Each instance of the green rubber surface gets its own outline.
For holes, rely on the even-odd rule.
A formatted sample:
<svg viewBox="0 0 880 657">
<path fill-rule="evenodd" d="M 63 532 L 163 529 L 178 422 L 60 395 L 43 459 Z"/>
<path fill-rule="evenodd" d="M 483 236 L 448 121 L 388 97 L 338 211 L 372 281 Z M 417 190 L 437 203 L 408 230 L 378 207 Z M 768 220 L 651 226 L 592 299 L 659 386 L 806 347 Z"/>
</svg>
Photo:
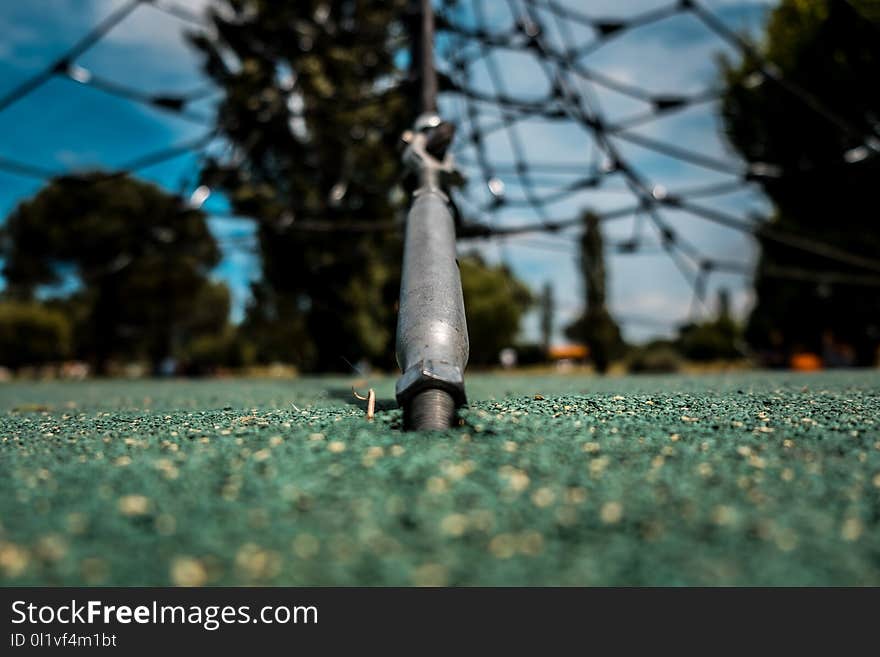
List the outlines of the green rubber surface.
<svg viewBox="0 0 880 657">
<path fill-rule="evenodd" d="M 723 376 L 594 378 L 583 376 L 470 376 L 470 404 L 458 429 L 432 434 L 405 434 L 400 430 L 401 412 L 391 402 L 393 379 L 374 380 L 380 409 L 372 423 L 365 420 L 364 403 L 352 399 L 348 378 L 317 378 L 288 381 L 104 381 L 80 383 L 9 383 L 0 385 L 0 582 L 8 585 L 880 585 L 880 372 L 870 371 L 809 374 L 747 373 Z"/>
</svg>

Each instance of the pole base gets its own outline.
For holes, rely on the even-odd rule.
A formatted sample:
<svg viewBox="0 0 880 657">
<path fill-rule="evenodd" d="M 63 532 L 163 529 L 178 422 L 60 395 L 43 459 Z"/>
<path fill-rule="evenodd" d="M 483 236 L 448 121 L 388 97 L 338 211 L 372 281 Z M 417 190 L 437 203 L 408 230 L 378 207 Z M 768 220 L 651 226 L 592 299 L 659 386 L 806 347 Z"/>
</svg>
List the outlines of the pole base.
<svg viewBox="0 0 880 657">
<path fill-rule="evenodd" d="M 416 394 L 404 409 L 404 423 L 408 430 L 424 431 L 445 430 L 452 427 L 455 417 L 456 406 L 453 397 L 446 391 L 434 388 L 430 388 Z"/>
</svg>

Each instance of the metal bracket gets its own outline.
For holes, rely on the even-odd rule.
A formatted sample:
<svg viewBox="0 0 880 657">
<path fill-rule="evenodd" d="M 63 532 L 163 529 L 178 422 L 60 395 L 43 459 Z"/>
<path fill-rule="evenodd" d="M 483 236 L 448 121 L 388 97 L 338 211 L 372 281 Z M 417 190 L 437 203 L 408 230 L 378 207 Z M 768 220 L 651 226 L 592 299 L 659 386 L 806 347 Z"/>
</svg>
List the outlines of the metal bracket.
<svg viewBox="0 0 880 657">
<path fill-rule="evenodd" d="M 453 155 L 447 150 L 441 159 L 436 158 L 428 149 L 428 144 L 434 130 L 445 124 L 438 115 L 433 113 L 420 115 L 415 122 L 413 130 L 409 130 L 404 133 L 403 139 L 407 146 L 403 154 L 404 165 L 418 176 L 419 186 L 415 193 L 417 196 L 423 188 L 442 191 L 451 187 L 464 185 L 465 181 L 464 177 L 455 165 Z"/>
</svg>

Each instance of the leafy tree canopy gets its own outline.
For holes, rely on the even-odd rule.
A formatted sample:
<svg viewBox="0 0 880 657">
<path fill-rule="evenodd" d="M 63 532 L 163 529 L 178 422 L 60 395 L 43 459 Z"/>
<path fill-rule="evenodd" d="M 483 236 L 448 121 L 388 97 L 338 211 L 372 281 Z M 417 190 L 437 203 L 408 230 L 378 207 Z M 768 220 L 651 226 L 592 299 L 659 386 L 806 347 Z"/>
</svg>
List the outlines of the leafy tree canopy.
<svg viewBox="0 0 880 657">
<path fill-rule="evenodd" d="M 690 323 L 680 328 L 678 338 L 675 345 L 684 357 L 697 361 L 725 360 L 742 358 L 744 354 L 740 346 L 741 338 L 741 331 L 740 327 L 731 316 L 729 305 L 729 294 L 727 290 L 720 290 L 719 295 L 719 312 L 717 317 L 711 320 L 698 323 Z"/>
<path fill-rule="evenodd" d="M 758 48 L 778 69 L 782 78 L 809 92 L 813 102 L 756 73 L 758 64 L 747 57 L 740 62 L 723 61 L 726 89 L 722 106 L 725 128 L 731 144 L 749 161 L 779 165 L 782 177 L 761 180 L 764 190 L 776 209 L 770 223 L 776 228 L 860 255 L 874 257 L 880 250 L 880 234 L 874 225 L 877 212 L 876 182 L 880 176 L 880 160 L 864 147 L 872 134 L 877 139 L 880 105 L 880 4 L 877 0 L 783 0 L 770 14 L 765 36 Z M 811 278 L 824 271 L 864 275 L 866 271 L 764 240 L 756 277 L 757 303 L 748 325 L 747 336 L 756 347 L 790 353 L 804 349 L 818 352 L 823 335 L 853 346 L 861 363 L 871 363 L 880 335 L 880 290 L 844 284 L 796 282 L 778 277 L 781 269 Z M 867 157 L 847 165 L 842 154 L 859 148 Z M 822 115 L 821 107 L 832 112 L 834 120 Z"/>
<path fill-rule="evenodd" d="M 584 313 L 565 329 L 565 335 L 570 339 L 583 342 L 588 347 L 590 357 L 599 373 L 605 373 L 613 360 L 620 358 L 625 353 L 626 347 L 619 327 L 607 308 L 607 279 L 605 261 L 604 243 L 599 217 L 587 211 L 583 217 L 585 226 L 580 245 L 581 249 L 580 260 L 586 304 Z"/>
<path fill-rule="evenodd" d="M 388 222 L 401 207 L 402 195 L 388 195 L 400 178 L 399 137 L 413 116 L 397 82 L 402 77 L 394 61 L 400 50 L 405 0 L 302 0 L 297 2 L 217 0 L 212 20 L 216 30 L 192 37 L 204 55 L 205 71 L 224 91 L 217 128 L 233 145 L 231 158 L 209 161 L 204 173 L 205 181 L 226 191 L 236 211 L 257 219 L 264 278 L 250 310 L 249 328 L 271 341 L 257 352 L 284 353 L 303 369 L 340 369 L 364 357 L 390 366 L 395 318 L 393 308 L 398 292 L 400 239 L 345 228 L 353 223 Z M 311 220 L 331 225 L 325 233 L 300 228 Z"/>
<path fill-rule="evenodd" d="M 6 301 L 0 303 L 0 366 L 16 369 L 22 366 L 41 364 L 58 360 L 69 355 L 71 344 L 71 324 L 63 313 L 34 302 Z"/>
<path fill-rule="evenodd" d="M 459 261 L 467 319 L 470 348 L 469 363 L 477 365 L 497 364 L 500 350 L 514 346 L 520 327 L 521 319 L 532 303 L 532 295 L 528 287 L 513 275 L 511 271 L 503 265 L 488 266 L 477 253 L 463 257 Z"/>
<path fill-rule="evenodd" d="M 218 263 L 221 254 L 201 212 L 184 206 L 179 199 L 150 184 L 127 177 L 107 178 L 96 172 L 81 180 L 55 179 L 33 198 L 20 204 L 9 216 L 0 235 L 0 251 L 4 258 L 3 273 L 7 282 L 8 297 L 32 301 L 41 287 L 76 281 L 76 291 L 66 300 L 55 304 L 76 320 L 76 356 L 91 359 L 99 373 L 104 371 L 110 358 L 149 357 L 156 365 L 171 354 L 175 343 L 186 339 L 194 332 L 215 330 L 226 323 L 229 308 L 228 291 L 208 279 L 209 270 Z"/>
</svg>

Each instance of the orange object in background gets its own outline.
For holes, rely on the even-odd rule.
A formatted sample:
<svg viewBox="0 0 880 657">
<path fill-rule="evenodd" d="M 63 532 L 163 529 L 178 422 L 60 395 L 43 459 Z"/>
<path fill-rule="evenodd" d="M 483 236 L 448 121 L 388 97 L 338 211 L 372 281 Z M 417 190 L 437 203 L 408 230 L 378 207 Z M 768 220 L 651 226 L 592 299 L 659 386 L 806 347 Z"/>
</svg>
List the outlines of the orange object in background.
<svg viewBox="0 0 880 657">
<path fill-rule="evenodd" d="M 579 344 L 570 344 L 568 345 L 561 345 L 551 346 L 548 351 L 548 355 L 551 360 L 561 360 L 565 359 L 574 360 L 585 360 L 589 353 L 587 346 Z"/>
<path fill-rule="evenodd" d="M 817 354 L 806 352 L 792 355 L 789 365 L 792 370 L 799 371 L 817 371 L 823 369 L 823 364 L 821 359 Z"/>
</svg>

